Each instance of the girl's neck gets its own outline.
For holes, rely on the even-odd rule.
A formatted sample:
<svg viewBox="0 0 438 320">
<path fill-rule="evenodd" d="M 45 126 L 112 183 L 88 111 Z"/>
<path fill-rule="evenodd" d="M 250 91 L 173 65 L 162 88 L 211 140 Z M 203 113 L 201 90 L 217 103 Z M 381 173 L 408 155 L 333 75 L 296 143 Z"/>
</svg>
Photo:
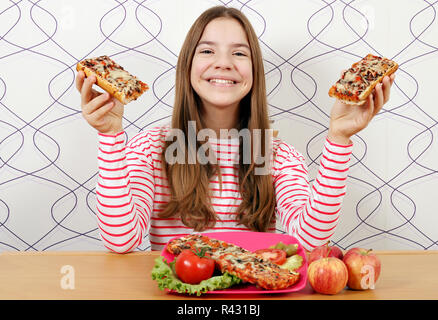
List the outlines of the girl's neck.
<svg viewBox="0 0 438 320">
<path fill-rule="evenodd" d="M 225 129 L 229 130 L 237 127 L 239 120 L 239 107 L 238 105 L 234 107 L 224 108 L 203 108 L 203 119 L 205 127 L 211 129 L 215 131 L 218 138 L 220 137 L 220 130 Z"/>
</svg>

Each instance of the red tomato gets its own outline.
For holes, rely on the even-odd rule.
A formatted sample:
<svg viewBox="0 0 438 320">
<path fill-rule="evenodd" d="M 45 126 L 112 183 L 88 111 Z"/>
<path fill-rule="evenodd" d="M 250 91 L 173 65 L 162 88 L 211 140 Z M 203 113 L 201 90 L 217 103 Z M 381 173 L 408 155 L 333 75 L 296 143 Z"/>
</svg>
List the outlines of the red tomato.
<svg viewBox="0 0 438 320">
<path fill-rule="evenodd" d="M 269 260 L 274 263 L 280 265 L 285 263 L 287 258 L 286 253 L 284 250 L 276 249 L 271 249 L 267 248 L 269 249 L 260 249 L 255 251 L 255 253 L 261 255 L 264 259 Z"/>
<path fill-rule="evenodd" d="M 203 280 L 211 278 L 213 274 L 215 267 L 215 263 L 213 259 L 204 256 L 203 251 L 196 253 L 191 250 L 187 249 L 181 252 L 176 259 L 175 267 L 175 271 L 180 280 L 186 283 L 193 284 L 198 284 Z"/>
</svg>

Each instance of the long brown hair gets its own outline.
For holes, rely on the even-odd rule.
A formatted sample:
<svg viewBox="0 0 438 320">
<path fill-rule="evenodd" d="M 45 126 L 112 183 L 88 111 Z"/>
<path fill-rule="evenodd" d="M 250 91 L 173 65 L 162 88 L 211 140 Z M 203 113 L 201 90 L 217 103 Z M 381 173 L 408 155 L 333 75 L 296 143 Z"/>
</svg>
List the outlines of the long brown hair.
<svg viewBox="0 0 438 320">
<path fill-rule="evenodd" d="M 163 210 L 158 214 L 162 218 L 168 218 L 174 216 L 179 216 L 184 224 L 192 228 L 196 231 L 201 231 L 213 226 L 217 220 L 216 214 L 212 208 L 209 185 L 210 178 L 217 174 L 221 183 L 221 175 L 219 165 L 210 163 L 204 164 L 197 163 L 189 164 L 187 160 L 190 152 L 196 154 L 196 150 L 188 150 L 189 121 L 194 121 L 197 131 L 204 128 L 201 113 L 201 100 L 191 85 L 190 74 L 194 53 L 200 39 L 207 24 L 214 19 L 223 17 L 235 19 L 240 23 L 247 35 L 252 57 L 253 85 L 251 91 L 240 101 L 239 112 L 240 122 L 237 129 L 248 129 L 252 136 L 253 129 L 261 129 L 261 145 L 254 145 L 251 138 L 251 153 L 256 147 L 268 162 L 271 158 L 266 156 L 265 135 L 269 126 L 267 106 L 265 79 L 262 56 L 257 37 L 248 19 L 238 9 L 218 6 L 207 10 L 195 21 L 188 33 L 179 55 L 176 71 L 175 100 L 172 118 L 171 128 L 183 130 L 186 139 L 181 146 L 185 151 L 186 162 L 170 164 L 165 159 L 166 150 L 174 141 L 166 141 L 163 148 L 162 157 L 162 166 L 169 184 L 171 197 L 169 202 L 164 205 Z M 259 166 L 251 156 L 251 164 L 243 162 L 243 146 L 241 138 L 239 152 L 239 181 L 242 200 L 237 212 L 239 223 L 255 231 L 266 231 L 271 222 L 275 208 L 275 196 L 271 174 L 258 175 L 254 174 L 255 168 Z M 196 148 L 201 147 L 197 140 Z"/>
</svg>

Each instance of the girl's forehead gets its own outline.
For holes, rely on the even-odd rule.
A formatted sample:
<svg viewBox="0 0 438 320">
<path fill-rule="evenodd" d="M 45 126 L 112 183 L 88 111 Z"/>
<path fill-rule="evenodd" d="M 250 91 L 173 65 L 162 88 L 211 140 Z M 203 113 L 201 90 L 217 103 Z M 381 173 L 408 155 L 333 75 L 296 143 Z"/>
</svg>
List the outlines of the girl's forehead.
<svg viewBox="0 0 438 320">
<path fill-rule="evenodd" d="M 245 31 L 240 22 L 233 18 L 228 18 L 223 17 L 214 19 L 208 23 L 204 29 L 202 36 L 200 41 L 204 40 L 213 41 L 226 41 L 232 43 L 238 42 L 239 43 L 244 43 L 248 44 L 247 36 Z"/>
</svg>

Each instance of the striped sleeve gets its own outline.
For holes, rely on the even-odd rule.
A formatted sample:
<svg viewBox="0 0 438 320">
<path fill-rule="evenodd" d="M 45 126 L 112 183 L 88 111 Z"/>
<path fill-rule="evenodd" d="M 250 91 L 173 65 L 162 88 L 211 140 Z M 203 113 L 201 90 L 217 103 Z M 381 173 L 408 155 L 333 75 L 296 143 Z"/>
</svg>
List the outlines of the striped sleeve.
<svg viewBox="0 0 438 320">
<path fill-rule="evenodd" d="M 308 172 L 304 157 L 289 145 L 283 142 L 279 144 L 274 165 L 274 185 L 276 193 L 277 207 L 277 216 L 285 231 L 299 240 L 306 250 L 310 250 L 329 241 L 335 231 L 337 225 L 343 199 L 346 193 L 346 183 L 353 144 L 345 146 L 335 144 L 326 139 L 319 166 L 319 170 L 313 183 L 309 184 Z"/>
<path fill-rule="evenodd" d="M 149 149 L 148 135 L 133 140 L 126 144 L 126 134 L 122 132 L 116 135 L 109 135 L 99 134 L 98 164 L 99 170 L 96 189 L 97 211 L 97 220 L 101 238 L 105 246 L 111 251 L 119 253 L 127 253 L 139 246 L 149 228 L 154 196 L 154 188 L 153 167 Z"/>
</svg>

